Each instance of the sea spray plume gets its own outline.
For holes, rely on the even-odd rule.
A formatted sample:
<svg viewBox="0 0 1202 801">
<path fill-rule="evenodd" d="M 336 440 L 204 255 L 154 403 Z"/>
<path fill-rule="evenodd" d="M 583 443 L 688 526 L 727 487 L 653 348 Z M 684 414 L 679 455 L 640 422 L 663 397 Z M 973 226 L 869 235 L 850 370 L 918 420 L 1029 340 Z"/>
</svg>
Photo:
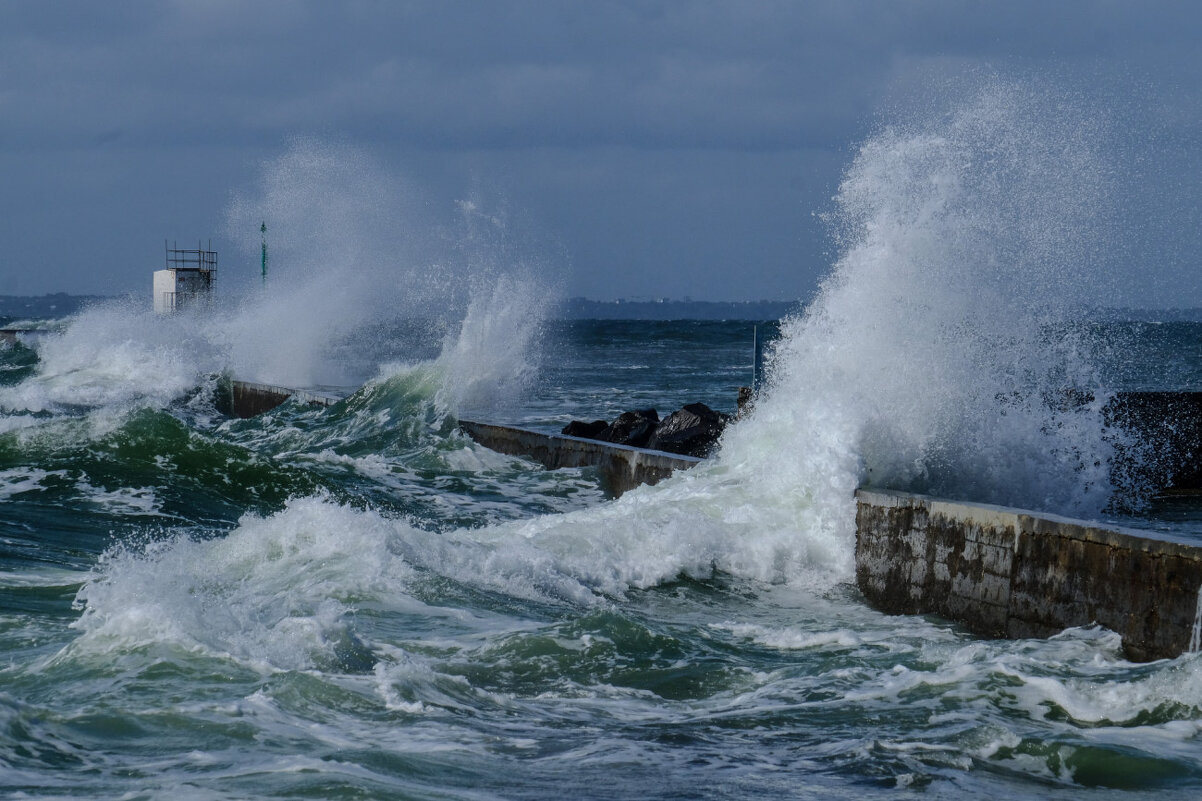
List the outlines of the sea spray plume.
<svg viewBox="0 0 1202 801">
<path fill-rule="evenodd" d="M 516 235 L 506 207 L 494 209 L 476 193 L 471 199 L 460 201 L 462 231 L 456 240 L 469 277 L 470 301 L 458 330 L 447 335 L 438 362 L 447 373 L 443 402 L 457 415 L 463 410 L 498 411 L 512 405 L 534 381 L 541 363 L 541 337 L 544 322 L 560 292 L 556 282 L 550 279 L 551 269 L 537 257 L 548 249 L 546 245 L 533 246 L 523 235 Z"/>
<path fill-rule="evenodd" d="M 355 384 L 374 374 L 376 383 L 434 360 L 446 377 L 439 401 L 452 412 L 465 403 L 476 408 L 510 398 L 526 386 L 537 365 L 537 331 L 554 295 L 544 277 L 546 271 L 508 217 L 478 198 L 460 203 L 461 214 L 451 222 L 434 222 L 410 184 L 360 150 L 311 140 L 299 140 L 282 156 L 266 165 L 258 194 L 238 196 L 229 210 L 227 224 L 248 253 L 259 253 L 258 220 L 268 220 L 273 260 L 266 291 L 252 291 L 224 325 L 232 370 L 240 376 L 292 385 Z"/>
<path fill-rule="evenodd" d="M 437 229 L 426 217 L 417 192 L 395 174 L 358 149 L 311 140 L 298 140 L 281 156 L 267 163 L 255 191 L 236 195 L 227 212 L 226 229 L 248 255 L 259 256 L 261 222 L 266 220 L 273 264 L 263 291 L 249 290 L 241 306 L 223 322 L 233 371 L 254 379 L 293 385 L 355 383 L 366 376 L 349 375 L 343 362 L 331 355 L 337 343 L 361 330 L 397 319 L 440 318 L 464 308 L 446 263 L 440 260 Z M 432 321 L 428 339 L 436 343 L 441 333 Z"/>
<path fill-rule="evenodd" d="M 241 236 L 248 251 L 257 255 L 260 219 L 270 219 L 276 267 L 265 292 L 255 285 L 241 296 L 223 291 L 210 303 L 163 316 L 153 314 L 148 301 L 135 296 L 90 307 L 38 342 L 38 361 L 31 375 L 0 389 L 0 409 L 16 412 L 86 412 L 105 429 L 117 425 L 132 408 L 177 406 L 185 397 L 209 398 L 197 390 L 218 373 L 296 387 L 322 383 L 349 385 L 419 366 L 432 379 L 407 382 L 443 409 L 435 417 L 455 412 L 464 402 L 475 408 L 511 399 L 527 385 L 537 366 L 537 333 L 553 295 L 541 277 L 542 264 L 525 251 L 504 213 L 479 214 L 480 200 L 453 221 L 434 224 L 413 188 L 367 155 L 352 148 L 301 141 L 265 166 L 257 190 L 236 196 L 228 212 L 229 233 Z M 407 364 L 381 370 L 381 364 L 395 362 L 400 354 Z"/>
<path fill-rule="evenodd" d="M 1110 498 L 1107 443 L 1099 410 L 1107 398 L 1088 358 L 1093 345 L 1078 322 L 1081 310 L 1105 302 L 1109 283 L 1105 258 L 1109 172 L 1098 148 L 1102 129 L 1077 103 L 1051 92 L 991 79 L 949 109 L 923 120 L 885 129 L 864 144 L 842 180 L 832 217 L 841 255 L 805 315 L 787 322 L 771 367 L 773 384 L 751 419 L 729 438 L 734 449 L 758 447 L 792 467 L 773 474 L 796 485 L 790 491 L 826 496 L 825 506 L 845 508 L 854 486 L 863 483 L 1076 514 L 1097 514 Z M 768 432 L 786 435 L 773 447 Z"/>
<path fill-rule="evenodd" d="M 540 353 L 537 346 L 543 322 L 551 301 L 536 280 L 527 275 L 500 276 L 490 286 L 475 293 L 457 334 L 448 336 L 438 362 L 445 371 L 443 402 L 455 415 L 467 410 L 499 410 L 511 405 L 531 384 L 537 375 Z"/>
</svg>

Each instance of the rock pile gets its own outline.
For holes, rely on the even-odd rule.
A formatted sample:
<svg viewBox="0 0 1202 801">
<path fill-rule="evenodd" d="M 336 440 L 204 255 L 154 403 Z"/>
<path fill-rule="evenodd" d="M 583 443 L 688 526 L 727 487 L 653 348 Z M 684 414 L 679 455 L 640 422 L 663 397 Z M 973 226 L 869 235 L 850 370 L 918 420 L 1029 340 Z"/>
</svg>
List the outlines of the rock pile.
<svg viewBox="0 0 1202 801">
<path fill-rule="evenodd" d="M 561 430 L 563 434 L 573 436 L 697 457 L 705 457 L 714 449 L 730 416 L 715 411 L 703 403 L 690 403 L 661 420 L 655 408 L 624 412 L 613 421 L 597 420 L 592 422 L 572 421 Z"/>
</svg>

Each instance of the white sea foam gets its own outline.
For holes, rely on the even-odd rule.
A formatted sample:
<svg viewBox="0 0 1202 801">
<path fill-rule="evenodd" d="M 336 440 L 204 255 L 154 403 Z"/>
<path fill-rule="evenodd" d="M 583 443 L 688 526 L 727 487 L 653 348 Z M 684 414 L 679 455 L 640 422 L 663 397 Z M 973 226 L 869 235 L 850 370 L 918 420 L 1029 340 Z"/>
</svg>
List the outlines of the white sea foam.
<svg viewBox="0 0 1202 801">
<path fill-rule="evenodd" d="M 1195 619 L 1191 628 L 1191 636 L 1188 648 L 1189 653 L 1197 653 L 1202 647 L 1202 586 L 1200 586 L 1198 593 L 1198 599 L 1196 605 Z"/>
<path fill-rule="evenodd" d="M 6 415 L 0 418 L 0 434 L 12 432 L 35 427 L 41 424 L 42 420 L 34 415 L 18 414 L 13 415 Z"/>
<path fill-rule="evenodd" d="M 628 493 L 621 501 L 571 513 L 440 534 L 317 498 L 292 501 L 284 511 L 266 518 L 247 517 L 226 537 L 200 543 L 181 535 L 137 549 L 120 548 L 107 554 L 78 598 L 86 611 L 75 625 L 85 634 L 74 647 L 89 652 L 110 647 L 133 647 L 148 641 L 166 641 L 280 668 L 294 668 L 327 658 L 346 635 L 353 606 L 361 602 L 396 610 L 417 604 L 406 587 L 415 567 L 476 587 L 542 602 L 603 605 L 634 587 L 650 587 L 684 573 L 707 577 L 716 569 L 760 575 L 767 563 L 770 578 L 803 556 L 781 531 L 765 536 L 730 537 L 718 505 L 697 504 L 698 496 L 678 483 L 674 494 Z M 773 548 L 785 555 L 765 556 Z"/>
<path fill-rule="evenodd" d="M 719 457 L 667 481 L 568 513 L 440 530 L 442 519 L 413 523 L 319 497 L 293 499 L 274 515 L 246 515 L 228 534 L 204 541 L 180 534 L 108 551 L 78 594 L 77 636 L 53 660 L 118 666 L 123 686 L 144 651 L 155 661 L 177 648 L 268 672 L 302 670 L 308 675 L 246 685 L 232 680 L 219 715 L 264 741 L 313 741 L 323 756 L 367 741 L 381 754 L 454 754 L 510 769 L 561 764 L 570 776 L 587 766 L 607 777 L 638 763 L 682 782 L 776 772 L 787 782 L 853 775 L 924 787 L 936 776 L 936 794 L 999 786 L 1032 797 L 1073 779 L 1071 760 L 1094 744 L 1147 763 L 1166 755 L 1188 772 L 1196 769 L 1202 662 L 1195 654 L 1149 666 L 1127 663 L 1115 634 L 1089 627 L 1045 641 L 975 641 L 948 623 L 873 613 L 841 585 L 852 575 L 853 488 L 866 481 L 1086 513 L 1104 502 L 1108 488 L 1094 461 L 1106 455 L 1095 412 L 1105 394 L 1089 370 L 1088 344 L 1063 327 L 1095 269 L 1086 245 L 1099 185 L 1090 149 L 1071 135 L 1054 151 L 1038 144 L 1049 110 L 1003 86 L 934 122 L 886 131 L 865 145 L 839 195 L 842 257 L 808 314 L 788 322 L 773 361 L 773 384 L 752 415 L 729 430 Z M 391 490 L 412 479 L 414 451 L 444 474 L 412 490 L 456 504 L 444 481 L 471 480 L 482 508 L 491 502 L 491 472 L 512 473 L 513 459 L 447 446 L 444 412 L 509 394 L 509 378 L 521 380 L 537 347 L 537 315 L 502 281 L 489 280 L 439 333 L 441 354 L 384 367 L 336 425 L 262 421 L 264 449 L 329 469 L 342 467 Z M 604 635 L 587 632 L 590 617 L 652 635 L 618 653 Z M 502 492 L 542 492 L 562 483 L 531 467 L 531 479 L 506 477 Z M 299 346 L 280 368 L 318 376 L 328 355 L 314 357 Z M 332 764 L 307 756 L 252 768 L 257 776 Z M 240 350 L 212 342 L 214 353 L 254 364 L 269 337 Z M 159 693 L 129 693 L 131 714 L 160 715 Z M 1065 386 L 1095 393 L 1082 407 L 1056 402 Z M 683 576 L 719 580 L 645 592 Z M 113 391 L 117 404 L 166 395 Z M 353 447 L 395 433 L 375 454 Z M 207 664 L 197 693 L 214 698 Z M 50 473 L 10 481 L 34 489 Z M 11 668 L 41 678 L 43 664 Z M 512 648 L 530 633 L 539 648 Z M 186 314 L 166 324 L 191 331 Z M 1135 774 L 1158 781 L 1155 764 Z M 396 432 L 412 416 L 417 434 Z M 154 500 L 132 489 L 133 506 Z M 303 315 L 313 297 L 290 307 Z"/>
<path fill-rule="evenodd" d="M 123 547 L 108 553 L 78 597 L 85 613 L 73 624 L 83 635 L 67 651 L 86 654 L 159 642 L 228 656 L 267 669 L 293 669 L 337 661 L 336 653 L 348 642 L 347 617 L 357 601 L 399 595 L 411 571 L 389 547 L 396 523 L 316 499 L 291 503 L 286 511 L 268 518 L 246 517 L 235 531 L 218 540 L 198 541 L 182 535 L 136 548 Z"/>
<path fill-rule="evenodd" d="M 34 375 L 15 386 L 0 388 L 0 409 L 32 412 L 69 410 L 75 408 L 130 408 L 138 406 L 162 407 L 197 387 L 203 374 L 220 368 L 216 352 L 191 327 L 191 318 L 157 319 L 149 309 L 138 309 L 123 301 L 90 307 L 76 317 L 59 333 L 44 336 L 38 344 L 39 361 Z"/>
<path fill-rule="evenodd" d="M 110 491 L 94 486 L 84 479 L 73 476 L 66 470 L 49 471 L 35 468 L 11 468 L 0 472 L 0 500 L 6 500 L 25 493 L 45 491 L 52 480 L 69 486 L 89 504 L 115 515 L 156 515 L 162 513 L 152 488 L 138 488 L 120 487 Z"/>
<path fill-rule="evenodd" d="M 817 632 L 797 627 L 785 629 L 770 628 L 761 625 L 744 623 L 740 624 L 715 625 L 715 628 L 726 630 L 737 636 L 747 638 L 761 645 L 788 650 L 798 650 L 814 648 L 851 648 L 862 644 L 862 638 L 852 629 L 841 628 Z"/>
<path fill-rule="evenodd" d="M 76 483 L 76 490 L 84 496 L 87 502 L 111 515 L 132 516 L 156 516 L 162 513 L 161 504 L 151 487 L 120 487 L 110 490 L 99 488 L 79 479 Z"/>
<path fill-rule="evenodd" d="M 83 583 L 88 577 L 86 571 L 72 570 L 54 567 L 41 567 L 36 569 L 25 571 L 6 571 L 0 572 L 0 587 L 13 588 L 54 587 L 67 588 Z M 12 616 L 13 621 L 21 620 L 20 616 Z"/>
<path fill-rule="evenodd" d="M 122 546 L 107 553 L 77 598 L 85 613 L 74 625 L 83 634 L 68 650 L 69 654 L 90 654 L 160 642 L 232 657 L 266 669 L 289 669 L 332 663 L 353 637 L 353 611 L 359 603 L 396 613 L 441 614 L 416 599 L 409 585 L 415 578 L 414 568 L 436 568 L 439 575 L 518 597 L 589 604 L 602 602 L 594 592 L 564 569 L 562 556 L 511 539 L 501 542 L 474 539 L 471 532 L 444 535 L 419 530 L 402 521 L 386 519 L 373 512 L 354 510 L 319 497 L 290 501 L 285 510 L 266 518 L 246 516 L 234 531 L 220 539 L 199 542 L 182 534 L 138 548 Z"/>
<path fill-rule="evenodd" d="M 66 479 L 68 473 L 63 470 L 48 471 L 35 468 L 11 468 L 0 471 L 0 500 L 7 500 L 17 495 L 29 492 L 39 492 L 46 489 L 45 483 L 48 478 Z"/>
</svg>

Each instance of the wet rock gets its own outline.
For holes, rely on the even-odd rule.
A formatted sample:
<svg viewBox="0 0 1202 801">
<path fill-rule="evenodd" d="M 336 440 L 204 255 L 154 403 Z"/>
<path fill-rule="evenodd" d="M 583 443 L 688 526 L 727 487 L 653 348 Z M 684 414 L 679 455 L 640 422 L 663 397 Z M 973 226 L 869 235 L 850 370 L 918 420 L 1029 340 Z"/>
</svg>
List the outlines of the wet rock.
<svg viewBox="0 0 1202 801">
<path fill-rule="evenodd" d="M 750 410 L 754 399 L 753 388 L 746 386 L 742 386 L 738 388 L 737 399 L 737 406 L 736 419 L 742 419 Z"/>
<path fill-rule="evenodd" d="M 701 403 L 692 403 L 673 413 L 661 422 L 648 442 L 647 447 L 677 454 L 700 457 L 706 457 L 716 444 L 724 429 L 728 417 Z"/>
<path fill-rule="evenodd" d="M 591 439 L 596 439 L 610 424 L 604 420 L 596 420 L 592 422 L 573 420 L 562 429 L 561 433 L 565 435 Z"/>
<path fill-rule="evenodd" d="M 646 409 L 626 412 L 622 414 L 595 438 L 608 442 L 636 447 L 647 447 L 648 442 L 655 432 L 659 423 L 658 412 L 654 409 Z"/>
</svg>

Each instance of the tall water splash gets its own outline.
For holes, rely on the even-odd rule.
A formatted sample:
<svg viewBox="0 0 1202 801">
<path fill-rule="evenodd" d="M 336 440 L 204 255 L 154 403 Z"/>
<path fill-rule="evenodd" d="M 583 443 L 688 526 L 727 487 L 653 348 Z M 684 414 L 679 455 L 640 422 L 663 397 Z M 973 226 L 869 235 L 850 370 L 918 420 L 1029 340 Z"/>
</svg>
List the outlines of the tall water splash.
<svg viewBox="0 0 1202 801">
<path fill-rule="evenodd" d="M 492 211 L 480 197 L 460 201 L 460 232 L 456 239 L 470 298 L 459 324 L 444 338 L 438 363 L 445 375 L 443 405 L 456 411 L 496 411 L 513 406 L 536 379 L 541 357 L 543 323 L 562 288 L 551 276 L 551 269 L 538 259 L 544 248 L 530 246 L 512 232 L 514 226 L 506 213 Z"/>
<path fill-rule="evenodd" d="M 221 323 L 227 333 L 232 369 L 238 374 L 283 384 L 353 383 L 331 351 L 333 345 L 374 322 L 427 314 L 440 301 L 435 322 L 463 303 L 452 281 L 435 256 L 437 235 L 414 190 L 360 150 L 302 139 L 279 157 L 265 164 L 255 189 L 236 195 L 227 212 L 226 230 L 248 256 L 259 252 L 260 224 L 266 220 L 272 253 L 272 271 L 262 292 L 250 291 L 237 312 Z M 430 341 L 413 344 L 428 351 Z"/>
<path fill-rule="evenodd" d="M 238 235 L 247 253 L 258 253 L 258 220 L 267 219 L 274 261 L 265 292 L 254 293 L 224 322 L 232 369 L 240 374 L 285 384 L 358 383 L 384 367 L 385 375 L 437 357 L 447 371 L 445 395 L 452 407 L 462 399 L 482 404 L 484 396 L 508 396 L 517 384 L 524 385 L 537 366 L 536 333 L 553 295 L 540 267 L 512 241 L 501 217 L 476 213 L 477 203 L 462 203 L 464 215 L 449 223 L 431 218 L 418 192 L 359 150 L 304 140 L 266 166 L 258 191 L 236 198 L 227 215 L 229 232 Z M 477 367 L 488 364 L 496 383 L 485 389 L 485 375 Z M 369 375 L 355 372 L 367 364 Z"/>
<path fill-rule="evenodd" d="M 762 479 L 782 484 L 778 490 L 810 493 L 837 518 L 859 483 L 1077 514 L 1097 514 L 1111 495 L 1101 408 L 1108 397 L 1091 367 L 1091 343 L 1083 313 L 1112 301 L 1107 256 L 1110 173 L 1098 147 L 1102 128 L 1062 96 L 992 80 L 950 109 L 909 124 L 885 128 L 864 144 L 844 177 L 830 218 L 842 254 L 805 315 L 787 322 L 771 366 L 772 386 L 749 422 L 729 435 L 726 458 L 745 459 L 760 451 L 785 468 L 766 472 Z"/>
</svg>

